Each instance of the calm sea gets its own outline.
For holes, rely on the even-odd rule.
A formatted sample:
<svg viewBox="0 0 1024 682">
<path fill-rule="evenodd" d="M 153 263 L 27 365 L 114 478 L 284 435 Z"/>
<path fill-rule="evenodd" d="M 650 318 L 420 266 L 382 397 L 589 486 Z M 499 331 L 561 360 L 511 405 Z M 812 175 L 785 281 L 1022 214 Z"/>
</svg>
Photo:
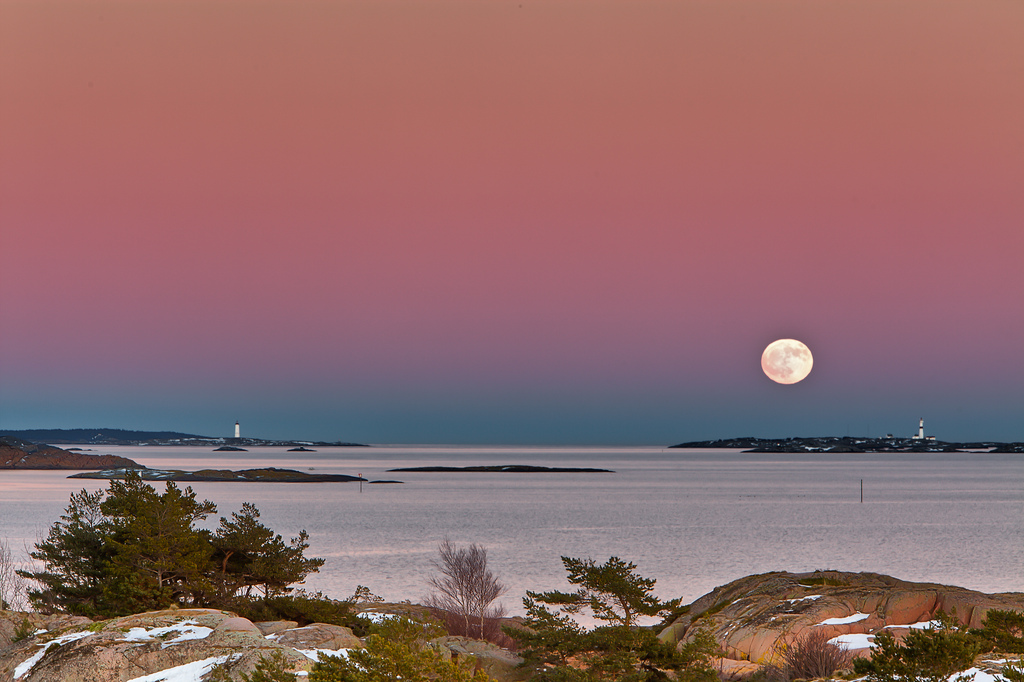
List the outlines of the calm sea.
<svg viewBox="0 0 1024 682">
<path fill-rule="evenodd" d="M 211 448 L 101 447 L 93 451 L 127 456 L 147 466 L 188 469 L 282 467 L 405 481 L 402 485 L 298 484 L 199 483 L 192 485 L 199 497 L 215 501 L 222 516 L 239 509 L 244 500 L 256 503 L 266 524 L 288 538 L 305 529 L 311 534 L 309 555 L 326 558 L 325 566 L 305 586 L 342 599 L 361 584 L 391 601 L 423 598 L 437 544 L 446 536 L 458 544 L 477 543 L 487 548 L 491 567 L 510 586 L 503 603 L 517 613 L 525 590 L 567 589 L 559 556 L 590 557 L 602 562 L 612 554 L 636 563 L 640 574 L 657 579 L 656 592 L 663 598 L 693 599 L 722 584 L 745 575 L 775 570 L 833 569 L 880 572 L 909 580 L 954 584 L 988 592 L 1024 591 L 1024 460 L 1021 456 L 983 453 L 929 454 L 750 454 L 721 450 L 670 450 L 648 447 L 614 448 L 540 447 L 407 447 L 323 448 L 313 453 L 289 453 L 283 448 L 255 448 L 243 453 L 211 452 Z M 58 518 L 73 491 L 106 487 L 103 482 L 64 478 L 68 472 L 4 471 L 0 473 L 0 533 L 19 557 Z M 389 468 L 432 464 L 458 466 L 485 464 L 522 464 L 608 468 L 612 474 L 386 473 Z"/>
</svg>

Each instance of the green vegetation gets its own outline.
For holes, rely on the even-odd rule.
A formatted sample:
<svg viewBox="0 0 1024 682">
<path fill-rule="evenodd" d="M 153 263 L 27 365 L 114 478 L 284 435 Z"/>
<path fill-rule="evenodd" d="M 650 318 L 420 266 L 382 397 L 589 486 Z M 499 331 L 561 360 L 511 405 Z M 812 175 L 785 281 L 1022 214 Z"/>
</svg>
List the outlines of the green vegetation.
<svg viewBox="0 0 1024 682">
<path fill-rule="evenodd" d="M 888 632 L 878 633 L 875 638 L 876 647 L 870 660 L 857 659 L 853 662 L 856 674 L 866 675 L 870 682 L 942 682 L 955 673 L 971 667 L 976 656 L 984 651 L 997 651 L 1007 653 L 1024 653 L 1024 614 L 1006 610 L 992 610 L 987 613 L 981 628 L 969 630 L 959 624 L 954 613 L 946 614 L 940 611 L 937 615 L 939 626 L 933 629 L 915 630 L 907 634 L 901 644 Z M 1012 682 L 1024 682 L 1024 673 L 1018 665 L 1006 665 L 1002 675 Z"/>
<path fill-rule="evenodd" d="M 1024 653 L 1024 613 L 1005 610 L 989 610 L 981 628 L 970 632 L 985 642 L 986 650 L 994 650 L 1007 653 Z"/>
<path fill-rule="evenodd" d="M 720 612 L 721 611 L 732 602 L 727 599 L 718 602 L 697 616 L 697 618 L 708 618 Z"/>
<path fill-rule="evenodd" d="M 678 607 L 678 600 L 663 603 L 652 594 L 656 580 L 635 575 L 635 565 L 612 556 L 603 566 L 593 561 L 562 557 L 570 584 L 579 586 L 575 592 L 529 592 L 523 602 L 528 614 L 523 628 L 509 628 L 505 631 L 519 644 L 527 665 L 537 670 L 535 679 L 556 682 L 586 682 L 604 680 L 627 682 L 676 679 L 685 682 L 700 682 L 718 680 L 709 661 L 716 651 L 715 639 L 703 630 L 692 640 L 678 648 L 658 640 L 653 629 L 639 626 L 640 617 L 665 616 Z M 583 629 L 570 615 L 585 613 L 606 624 L 590 630 Z"/>
<path fill-rule="evenodd" d="M 1024 663 L 1018 661 L 1015 663 L 1007 663 L 1002 670 L 1001 674 L 1007 682 L 1024 682 Z"/>
<path fill-rule="evenodd" d="M 19 642 L 31 636 L 35 630 L 34 627 L 27 617 L 24 617 L 19 625 L 15 628 L 11 638 L 11 642 Z"/>
<path fill-rule="evenodd" d="M 854 671 L 860 675 L 866 675 L 869 682 L 944 682 L 953 674 L 971 667 L 975 657 L 984 648 L 983 643 L 978 637 L 964 630 L 957 622 L 954 615 L 947 615 L 940 612 L 937 617 L 940 623 L 938 627 L 921 630 L 913 630 L 906 635 L 902 643 L 898 643 L 891 633 L 883 631 L 875 635 L 875 646 L 870 660 L 854 659 Z"/>
<path fill-rule="evenodd" d="M 309 682 L 391 682 L 395 680 L 407 682 L 486 682 L 490 679 L 482 670 L 474 673 L 445 654 L 444 650 L 430 644 L 429 640 L 445 634 L 440 628 L 405 618 L 392 618 L 374 627 L 374 633 L 367 638 L 365 649 L 348 651 L 348 658 L 322 655 L 309 676 Z"/>
<path fill-rule="evenodd" d="M 247 503 L 228 520 L 223 518 L 215 533 L 195 526 L 217 510 L 214 502 L 197 500 L 191 488 L 180 489 L 170 481 L 161 495 L 134 473 L 122 481 L 111 480 L 107 491 L 73 493 L 64 514 L 49 530 L 48 536 L 36 544 L 32 557 L 43 563 L 43 571 L 18 573 L 37 582 L 41 588 L 28 591 L 33 606 L 44 612 L 60 611 L 90 617 L 110 617 L 169 607 L 173 604 L 225 608 L 254 605 L 259 599 L 270 603 L 323 564 L 323 560 L 303 557 L 309 541 L 304 530 L 288 543 L 260 522 L 257 508 Z"/>
<path fill-rule="evenodd" d="M 294 674 L 287 669 L 287 662 L 285 656 L 280 652 L 275 651 L 270 657 L 264 657 L 260 659 L 255 668 L 252 675 L 243 674 L 242 677 L 243 682 L 292 682 L 296 679 Z"/>
<path fill-rule="evenodd" d="M 238 598 L 231 602 L 229 610 L 254 622 L 280 620 L 289 620 L 296 621 L 300 627 L 314 623 L 326 623 L 350 628 L 355 636 L 362 637 L 369 633 L 370 624 L 367 619 L 357 617 L 354 613 L 350 602 L 332 600 L 319 592 L 311 593 L 301 590 L 296 590 L 288 594 L 281 594 L 257 600 Z"/>
<path fill-rule="evenodd" d="M 801 579 L 800 584 L 808 586 L 842 586 L 846 584 L 846 582 L 839 578 L 821 574 L 821 571 L 815 571 L 815 575 L 811 577 Z"/>
</svg>

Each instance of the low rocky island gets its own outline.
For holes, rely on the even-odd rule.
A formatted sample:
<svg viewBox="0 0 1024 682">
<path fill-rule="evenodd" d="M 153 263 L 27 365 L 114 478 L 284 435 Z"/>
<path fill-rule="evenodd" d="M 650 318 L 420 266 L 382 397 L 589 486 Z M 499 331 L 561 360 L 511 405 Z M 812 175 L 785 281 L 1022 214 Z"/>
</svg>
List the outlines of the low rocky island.
<svg viewBox="0 0 1024 682">
<path fill-rule="evenodd" d="M 128 469 L 139 469 L 143 467 L 130 459 L 118 456 L 89 454 L 81 451 L 72 451 L 41 444 L 36 444 L 10 436 L 1 436 L 0 441 L 0 469 L 48 470 L 57 469 L 84 470 L 98 470 L 115 468 Z"/>
<path fill-rule="evenodd" d="M 399 468 L 386 470 L 392 472 L 500 472 L 523 473 L 615 473 L 611 470 L 595 468 L 561 467 L 552 467 L 528 465 L 483 465 L 479 466 L 453 467 L 449 466 L 432 466 Z"/>
<path fill-rule="evenodd" d="M 289 469 L 269 468 L 252 469 L 239 471 L 207 469 L 197 471 L 167 470 L 144 468 L 136 468 L 128 469 L 123 468 L 85 472 L 71 475 L 67 478 L 79 478 L 108 480 L 113 479 L 123 479 L 130 475 L 139 475 L 143 480 L 152 481 L 198 482 L 263 482 L 304 483 L 368 481 L 362 477 L 339 474 L 313 474 Z"/>
</svg>

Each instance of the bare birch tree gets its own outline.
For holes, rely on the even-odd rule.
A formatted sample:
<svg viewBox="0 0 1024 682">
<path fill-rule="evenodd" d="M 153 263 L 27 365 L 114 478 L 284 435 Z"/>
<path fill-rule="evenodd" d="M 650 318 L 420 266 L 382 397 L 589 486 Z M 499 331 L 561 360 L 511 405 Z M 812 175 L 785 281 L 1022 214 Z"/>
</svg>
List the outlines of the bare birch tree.
<svg viewBox="0 0 1024 682">
<path fill-rule="evenodd" d="M 0 539 L 0 610 L 21 610 L 25 605 L 25 580 L 17 574 L 12 553 L 9 546 L 5 540 Z"/>
<path fill-rule="evenodd" d="M 485 636 L 485 621 L 502 617 L 505 611 L 502 606 L 492 607 L 492 603 L 506 591 L 506 587 L 487 566 L 487 549 L 471 543 L 467 548 L 456 547 L 447 537 L 438 546 L 438 558 L 432 562 L 439 574 L 431 577 L 427 582 L 435 591 L 426 598 L 427 606 L 433 609 L 450 613 L 462 620 L 466 637 L 476 630 L 482 640 Z"/>
</svg>

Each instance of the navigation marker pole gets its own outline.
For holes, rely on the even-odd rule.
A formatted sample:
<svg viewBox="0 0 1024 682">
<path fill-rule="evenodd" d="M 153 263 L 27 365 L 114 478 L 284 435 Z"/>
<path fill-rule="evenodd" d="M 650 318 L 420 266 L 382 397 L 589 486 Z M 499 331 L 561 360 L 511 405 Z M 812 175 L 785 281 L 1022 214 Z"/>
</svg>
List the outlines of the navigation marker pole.
<svg viewBox="0 0 1024 682">
<path fill-rule="evenodd" d="M 359 477 L 359 492 L 362 493 L 362 486 L 363 480 L 360 472 L 356 475 Z"/>
<path fill-rule="evenodd" d="M 860 482 L 860 503 L 863 503 L 863 479 L 861 479 Z"/>
</svg>

